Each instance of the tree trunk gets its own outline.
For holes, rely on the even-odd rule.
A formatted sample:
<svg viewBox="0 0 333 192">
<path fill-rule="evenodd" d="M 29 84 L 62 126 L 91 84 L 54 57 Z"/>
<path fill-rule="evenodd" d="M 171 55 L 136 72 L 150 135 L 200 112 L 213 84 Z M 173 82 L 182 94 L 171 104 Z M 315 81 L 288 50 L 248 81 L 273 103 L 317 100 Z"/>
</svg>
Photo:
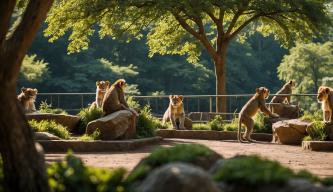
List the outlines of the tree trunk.
<svg viewBox="0 0 333 192">
<path fill-rule="evenodd" d="M 223 41 L 221 48 L 218 52 L 217 56 L 214 59 L 215 70 L 216 84 L 216 95 L 226 95 L 226 60 L 227 50 L 229 43 L 229 41 Z M 217 97 L 216 100 L 216 112 L 226 113 L 227 111 L 227 97 Z"/>
<path fill-rule="evenodd" d="M 2 81 L 0 84 L 2 92 L 0 95 L 0 128 L 0 150 L 2 155 L 4 167 L 5 183 L 6 184 L 5 189 L 8 191 L 49 191 L 43 154 L 36 149 L 33 137 L 33 133 L 28 125 L 23 112 L 16 98 L 15 84 L 7 84 Z"/>
<path fill-rule="evenodd" d="M 0 98 L 0 150 L 3 161 L 5 182 L 5 190 L 12 192 L 26 191 L 27 192 L 49 191 L 48 182 L 45 167 L 44 158 L 41 147 L 36 147 L 33 137 L 33 133 L 28 124 L 22 109 L 16 98 L 16 83 L 23 58 L 31 44 L 41 24 L 44 20 L 52 4 L 53 0 L 30 0 L 22 17 L 21 21 L 10 35 L 6 37 L 8 30 L 10 21 L 16 1 L 10 0 L 1 0 L 0 4 L 0 85 L 1 89 Z"/>
</svg>

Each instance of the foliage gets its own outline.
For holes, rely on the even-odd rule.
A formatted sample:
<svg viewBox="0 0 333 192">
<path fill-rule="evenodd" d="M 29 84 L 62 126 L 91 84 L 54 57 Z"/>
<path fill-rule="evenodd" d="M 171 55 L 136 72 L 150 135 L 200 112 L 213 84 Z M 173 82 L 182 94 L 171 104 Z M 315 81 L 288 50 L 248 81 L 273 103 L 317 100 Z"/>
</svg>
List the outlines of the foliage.
<svg viewBox="0 0 333 192">
<path fill-rule="evenodd" d="M 223 130 L 223 120 L 221 116 L 220 115 L 216 115 L 208 124 L 208 126 L 209 126 L 211 130 L 219 131 Z"/>
<path fill-rule="evenodd" d="M 70 134 L 69 133 L 67 129 L 62 125 L 57 123 L 53 120 L 50 121 L 46 120 L 39 121 L 39 122 L 35 120 L 30 120 L 29 123 L 30 127 L 36 132 L 47 132 L 59 137 L 60 138 L 65 139 L 69 139 Z"/>
<path fill-rule="evenodd" d="M 306 140 L 319 141 L 324 141 L 326 140 L 328 136 L 327 132 L 325 128 L 325 123 L 321 121 L 314 121 L 307 129 L 307 131 L 309 135 L 309 137 L 306 137 Z"/>
<path fill-rule="evenodd" d="M 152 115 L 150 106 L 148 105 L 146 105 L 140 112 L 138 117 L 137 120 L 136 132 L 138 137 L 143 138 L 147 137 L 151 137 L 155 136 L 155 132 L 157 128 L 162 127 L 162 125 L 159 119 L 156 118 Z"/>
<path fill-rule="evenodd" d="M 150 171 L 158 167 L 168 163 L 175 162 L 185 162 L 189 163 L 195 161 L 199 157 L 208 156 L 214 153 L 213 151 L 203 145 L 195 144 L 178 144 L 173 147 L 167 148 L 160 148 L 154 151 L 146 158 L 142 160 L 139 164 L 129 175 L 127 179 L 129 183 L 130 182 L 143 179 Z"/>
<path fill-rule="evenodd" d="M 295 80 L 297 85 L 295 89 L 294 93 L 305 93 L 309 92 L 316 93 L 319 87 L 322 83 L 323 78 L 333 76 L 333 70 L 331 70 L 333 66 L 333 42 L 327 42 L 325 43 L 311 43 L 307 44 L 301 43 L 297 43 L 295 47 L 291 49 L 289 55 L 284 56 L 282 62 L 278 68 L 278 74 L 280 79 L 286 81 L 291 80 Z M 315 98 L 303 97 L 295 97 L 292 99 L 301 103 L 303 108 L 312 110 L 316 109 L 318 105 Z"/>
<path fill-rule="evenodd" d="M 138 103 L 134 98 L 130 96 L 130 97 L 127 98 L 127 101 L 126 101 L 129 107 L 135 109 L 140 109 L 141 105 L 140 107 L 139 101 Z"/>
<path fill-rule="evenodd" d="M 192 130 L 211 130 L 211 128 L 208 124 L 202 123 L 193 123 L 192 126 Z"/>
<path fill-rule="evenodd" d="M 25 55 L 24 60 L 23 58 L 22 65 L 20 70 L 20 74 L 19 81 L 22 82 L 25 80 L 29 81 L 30 82 L 41 82 L 46 79 L 49 75 L 48 67 L 49 63 L 48 63 L 43 60 L 36 60 L 37 55 L 35 54 L 31 54 L 33 55 Z"/>
<path fill-rule="evenodd" d="M 254 132 L 263 133 L 272 133 L 272 129 L 271 124 L 267 121 L 269 121 L 269 117 L 264 115 L 263 113 L 257 113 L 254 119 Z"/>
<path fill-rule="evenodd" d="M 67 155 L 64 161 L 51 164 L 47 170 L 49 178 L 49 183 L 51 190 L 56 192 L 69 191 L 75 192 L 77 191 L 81 191 L 85 192 L 92 191 L 104 192 L 108 191 L 113 192 L 122 192 L 126 191 L 127 187 L 123 182 L 126 172 L 126 170 L 122 168 L 113 169 L 113 170 L 97 168 L 88 167 L 83 164 L 82 160 L 72 155 Z"/>
<path fill-rule="evenodd" d="M 98 127 L 93 133 L 89 135 L 90 134 L 85 134 L 79 137 L 78 140 L 83 141 L 90 141 L 99 140 L 100 138 L 100 130 L 99 132 Z"/>
<path fill-rule="evenodd" d="M 213 173 L 213 179 L 216 181 L 222 181 L 235 186 L 243 186 L 255 188 L 256 187 L 266 185 L 277 185 L 277 186 L 285 184 L 289 179 L 294 178 L 304 178 L 312 180 L 317 180 L 319 179 L 305 171 L 301 171 L 298 173 L 294 173 L 291 169 L 284 167 L 279 163 L 274 161 L 264 159 L 258 156 L 251 155 L 253 156 L 239 156 L 231 159 L 225 160 L 223 164 L 218 170 Z"/>
<path fill-rule="evenodd" d="M 41 113 L 45 113 L 60 114 L 66 115 L 68 114 L 65 110 L 58 108 L 54 108 L 53 109 L 52 104 L 48 104 L 46 101 L 42 101 L 39 108 L 39 112 Z"/>
<path fill-rule="evenodd" d="M 103 110 L 100 108 L 94 107 L 90 109 L 89 107 L 87 108 L 82 108 L 78 114 L 79 115 L 81 120 L 80 123 L 78 132 L 81 133 L 85 132 L 86 127 L 88 124 L 90 122 L 99 118 L 103 117 Z"/>
<path fill-rule="evenodd" d="M 301 120 L 306 121 L 312 122 L 317 121 L 321 121 L 323 119 L 322 114 L 323 113 L 319 110 L 313 112 L 305 111 L 302 117 L 300 117 Z"/>
</svg>

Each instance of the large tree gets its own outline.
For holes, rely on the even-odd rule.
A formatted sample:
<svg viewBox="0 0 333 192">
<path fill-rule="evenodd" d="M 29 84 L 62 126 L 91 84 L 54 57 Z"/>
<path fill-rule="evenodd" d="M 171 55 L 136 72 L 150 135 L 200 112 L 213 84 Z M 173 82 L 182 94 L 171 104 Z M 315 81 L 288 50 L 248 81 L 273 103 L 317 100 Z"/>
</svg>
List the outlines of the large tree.
<svg viewBox="0 0 333 192">
<path fill-rule="evenodd" d="M 19 19 L 14 28 L 10 26 L 16 4 L 16 0 L 0 0 L 0 85 L 1 89 L 0 100 L 0 150 L 3 161 L 5 181 L 5 191 L 49 191 L 45 168 L 44 157 L 36 147 L 33 138 L 33 134 L 27 123 L 24 113 L 16 98 L 16 82 L 18 78 L 22 61 L 36 34 L 48 11 L 52 4 L 52 0 L 41 0 L 19 1 L 19 6 L 22 6 L 25 11 Z"/>
<path fill-rule="evenodd" d="M 89 36 L 94 34 L 96 29 L 95 24 L 99 25 L 98 31 L 101 37 L 109 35 L 115 37 L 123 36 L 130 39 L 131 35 L 139 38 L 148 30 L 147 42 L 150 48 L 150 57 L 156 53 L 162 54 L 172 54 L 187 55 L 190 62 L 197 62 L 203 46 L 214 61 L 216 82 L 216 95 L 226 94 L 226 60 L 228 47 L 232 39 L 244 40 L 246 36 L 256 31 L 265 35 L 274 34 L 276 39 L 287 45 L 297 39 L 310 40 L 319 32 L 324 30 L 330 22 L 327 12 L 326 0 L 283 0 L 273 1 L 241 0 L 133 0 L 110 1 L 97 0 L 92 3 L 90 0 L 60 0 L 53 10 L 48 20 L 49 24 L 46 35 L 51 37 L 51 42 L 63 35 L 68 31 L 71 31 L 69 49 L 72 52 L 88 48 Z M 226 111 L 226 97 L 217 99 L 217 111 Z"/>
</svg>

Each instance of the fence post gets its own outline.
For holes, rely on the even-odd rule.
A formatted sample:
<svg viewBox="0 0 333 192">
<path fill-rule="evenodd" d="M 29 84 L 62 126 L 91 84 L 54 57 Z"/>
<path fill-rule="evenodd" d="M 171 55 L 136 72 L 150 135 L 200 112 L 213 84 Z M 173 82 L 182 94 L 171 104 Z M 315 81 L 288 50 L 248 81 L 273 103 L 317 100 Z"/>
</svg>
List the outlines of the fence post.
<svg viewBox="0 0 333 192">
<path fill-rule="evenodd" d="M 198 112 L 200 112 L 200 100 L 199 96 L 197 101 L 198 105 Z"/>
<path fill-rule="evenodd" d="M 212 112 L 212 97 L 210 95 L 209 100 L 209 104 L 210 112 Z"/>
<path fill-rule="evenodd" d="M 53 96 L 51 94 L 50 101 L 51 99 L 50 104 L 53 105 Z"/>
<path fill-rule="evenodd" d="M 57 97 L 57 108 L 59 108 L 60 104 L 59 105 L 60 101 L 59 99 L 60 95 L 59 94 Z"/>
<path fill-rule="evenodd" d="M 83 95 L 81 93 L 81 109 L 85 108 L 83 106 Z"/>
</svg>

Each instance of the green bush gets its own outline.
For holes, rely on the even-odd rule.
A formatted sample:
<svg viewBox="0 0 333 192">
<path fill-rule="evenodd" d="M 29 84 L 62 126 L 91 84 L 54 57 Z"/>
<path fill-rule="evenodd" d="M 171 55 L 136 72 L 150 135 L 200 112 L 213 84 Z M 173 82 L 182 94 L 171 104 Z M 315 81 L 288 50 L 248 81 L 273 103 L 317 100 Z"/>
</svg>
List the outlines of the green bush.
<svg viewBox="0 0 333 192">
<path fill-rule="evenodd" d="M 93 133 L 89 135 L 90 134 L 85 134 L 78 138 L 78 140 L 83 141 L 90 141 L 99 140 L 100 138 L 100 132 L 97 128 Z"/>
<path fill-rule="evenodd" d="M 241 156 L 226 160 L 223 164 L 218 170 L 213 173 L 213 179 L 216 181 L 222 181 L 228 184 L 238 186 L 245 186 L 254 188 L 258 186 L 267 185 L 282 185 L 286 183 L 290 178 L 295 177 L 304 177 L 304 175 L 299 176 L 293 173 L 291 169 L 284 167 L 277 162 L 263 159 L 258 156 Z"/>
<path fill-rule="evenodd" d="M 127 188 L 123 181 L 126 173 L 125 169 L 119 168 L 112 170 L 107 169 L 95 168 L 84 166 L 83 162 L 78 158 L 72 155 L 67 155 L 64 162 L 60 162 L 54 163 L 49 166 L 47 170 L 49 179 L 49 184 L 52 191 L 59 192 L 69 191 L 74 192 L 86 192 L 90 191 L 107 192 L 122 192 L 127 191 L 126 188 Z"/>
<path fill-rule="evenodd" d="M 312 122 L 317 121 L 321 121 L 323 120 L 323 116 L 321 111 L 319 110 L 316 111 L 312 113 L 308 111 L 305 111 L 302 117 L 299 118 L 302 120 Z"/>
<path fill-rule="evenodd" d="M 192 130 L 211 130 L 211 128 L 208 124 L 202 123 L 194 123 L 192 126 Z"/>
<path fill-rule="evenodd" d="M 137 120 L 137 124 L 136 128 L 137 136 L 140 138 L 151 137 L 155 136 L 155 132 L 157 128 L 162 127 L 161 121 L 152 115 L 150 106 L 148 105 L 146 105 L 140 112 L 138 117 Z"/>
<path fill-rule="evenodd" d="M 103 117 L 103 110 L 100 108 L 95 107 L 95 108 L 88 109 L 90 108 L 85 108 L 81 109 L 79 113 L 78 112 L 78 116 L 80 116 L 80 123 L 78 128 L 78 132 L 80 133 L 84 133 L 86 129 L 87 124 L 92 121 L 97 119 Z"/>
<path fill-rule="evenodd" d="M 62 125 L 57 123 L 53 120 L 49 121 L 50 120 L 44 120 L 37 122 L 39 121 L 33 120 L 28 121 L 28 122 L 31 128 L 36 132 L 47 132 L 59 137 L 60 138 L 65 139 L 69 139 L 70 134 L 69 133 L 67 129 Z"/>
<path fill-rule="evenodd" d="M 53 109 L 52 104 L 48 104 L 46 101 L 42 101 L 39 108 L 39 112 L 42 113 L 47 113 L 58 114 L 62 114 L 66 115 L 68 114 L 65 110 L 58 108 L 54 108 Z"/>
<path fill-rule="evenodd" d="M 231 123 L 227 123 L 223 125 L 224 131 L 237 131 L 238 129 L 238 119 L 236 118 L 234 119 L 233 119 Z"/>
<path fill-rule="evenodd" d="M 312 141 L 324 141 L 326 140 L 328 136 L 327 132 L 325 128 L 325 123 L 321 121 L 314 121 L 311 126 L 307 129 L 309 136 L 304 138 L 303 140 Z"/>
<path fill-rule="evenodd" d="M 216 115 L 208 124 L 208 126 L 209 126 L 211 130 L 220 131 L 224 130 L 223 129 L 223 120 L 221 116 L 220 115 Z"/>
<path fill-rule="evenodd" d="M 270 123 L 269 122 L 269 117 L 264 115 L 263 113 L 257 113 L 254 119 L 254 132 L 261 133 L 272 133 L 272 128 Z"/>
<path fill-rule="evenodd" d="M 130 108 L 136 109 L 140 109 L 141 107 L 139 103 L 132 97 L 131 96 L 127 98 L 127 103 Z"/>
<path fill-rule="evenodd" d="M 143 179 L 150 171 L 158 167 L 168 163 L 175 162 L 187 162 L 189 163 L 195 161 L 199 157 L 208 156 L 213 154 L 214 152 L 205 146 L 197 144 L 178 144 L 173 147 L 167 148 L 160 148 L 152 152 L 147 158 L 143 159 L 139 165 L 130 173 L 127 179 L 129 183 L 130 182 Z"/>
</svg>

